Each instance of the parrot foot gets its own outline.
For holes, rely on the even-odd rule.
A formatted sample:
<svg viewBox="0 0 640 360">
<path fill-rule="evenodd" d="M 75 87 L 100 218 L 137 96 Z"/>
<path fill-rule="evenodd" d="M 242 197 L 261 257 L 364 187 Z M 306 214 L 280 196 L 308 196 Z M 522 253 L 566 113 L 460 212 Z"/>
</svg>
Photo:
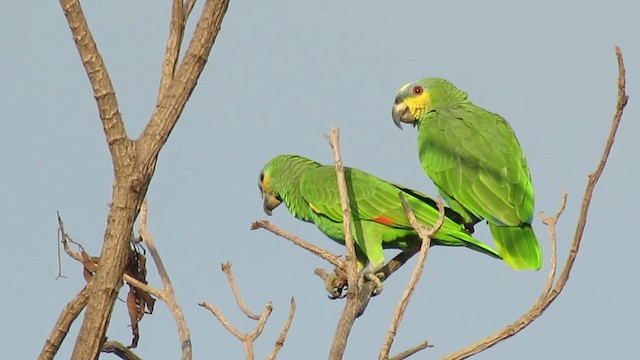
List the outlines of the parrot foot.
<svg viewBox="0 0 640 360">
<path fill-rule="evenodd" d="M 380 294 L 383 290 L 384 286 L 382 281 L 381 278 L 384 277 L 384 273 L 380 272 L 371 271 L 367 271 L 363 273 L 363 275 L 364 279 L 373 282 L 374 286 L 374 290 L 373 291 L 372 296 L 376 296 Z"/>
<path fill-rule="evenodd" d="M 348 286 L 346 274 L 342 273 L 338 273 L 335 271 L 327 277 L 325 281 L 325 288 L 329 294 L 328 296 L 330 300 L 340 299 L 344 298 L 347 294 Z"/>
</svg>

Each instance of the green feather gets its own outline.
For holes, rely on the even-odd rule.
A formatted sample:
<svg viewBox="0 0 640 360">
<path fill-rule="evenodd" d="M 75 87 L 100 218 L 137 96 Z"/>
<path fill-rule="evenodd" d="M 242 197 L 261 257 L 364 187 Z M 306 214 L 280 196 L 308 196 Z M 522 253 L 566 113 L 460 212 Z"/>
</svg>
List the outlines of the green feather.
<svg viewBox="0 0 640 360">
<path fill-rule="evenodd" d="M 526 224 L 518 227 L 514 227 L 498 226 L 490 223 L 489 226 L 499 252 L 503 257 L 504 261 L 513 268 L 519 270 L 540 270 L 542 259 L 542 254 L 533 230 L 530 225 Z"/>
</svg>

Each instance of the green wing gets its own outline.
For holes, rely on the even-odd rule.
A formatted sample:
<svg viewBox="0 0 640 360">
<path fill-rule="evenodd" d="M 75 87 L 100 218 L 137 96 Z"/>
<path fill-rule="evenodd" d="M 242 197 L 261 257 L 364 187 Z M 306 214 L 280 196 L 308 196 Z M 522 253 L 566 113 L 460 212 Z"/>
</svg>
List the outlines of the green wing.
<svg viewBox="0 0 640 360">
<path fill-rule="evenodd" d="M 542 253 L 530 224 L 532 220 L 534 208 L 533 189 L 527 164 L 523 153 L 513 131 L 505 120 L 498 115 L 486 111 L 469 103 L 453 108 L 442 108 L 429 113 L 421 121 L 419 140 L 420 157 L 423 168 L 453 209 L 460 212 L 471 224 L 485 218 L 489 223 L 492 234 L 499 252 L 507 264 L 516 269 L 539 269 L 542 261 Z"/>
<path fill-rule="evenodd" d="M 420 130 L 419 143 L 422 166 L 444 196 L 460 204 L 469 214 L 501 226 L 517 226 L 530 223 L 533 216 L 534 205 L 533 190 L 526 160 L 513 131 L 505 120 L 498 115 L 486 111 L 471 104 L 466 104 L 453 109 L 445 108 L 428 114 Z M 457 205 L 451 205 L 456 210 Z"/>
<path fill-rule="evenodd" d="M 370 231 L 369 235 L 390 241 L 397 238 L 410 235 L 414 239 L 419 241 L 416 232 L 411 226 L 405 211 L 400 201 L 399 194 L 403 193 L 414 214 L 419 222 L 428 227 L 433 226 L 440 216 L 435 201 L 425 195 L 413 190 L 387 182 L 367 173 L 351 168 L 345 168 L 345 177 L 349 196 L 352 215 L 355 221 L 360 221 L 364 231 Z M 312 210 L 319 214 L 339 224 L 343 221 L 336 176 L 334 166 L 324 166 L 306 172 L 301 179 L 300 186 L 301 194 Z M 450 209 L 446 208 L 444 222 L 434 239 L 433 243 L 448 246 L 464 246 L 496 258 L 502 257 L 494 250 L 465 232 L 463 222 L 457 222 L 451 219 L 459 219 L 460 215 Z M 364 239 L 363 241 L 373 241 L 373 239 Z M 367 250 L 368 255 L 372 250 Z"/>
<path fill-rule="evenodd" d="M 412 229 L 399 198 L 399 193 L 404 192 L 408 202 L 414 211 L 417 219 L 427 226 L 432 226 L 437 221 L 439 214 L 434 201 L 423 195 L 432 202 L 433 207 L 426 204 L 405 190 L 407 189 L 397 186 L 357 169 L 345 168 L 345 174 L 352 213 L 356 219 L 381 223 L 395 228 Z M 313 210 L 337 222 L 342 222 L 342 214 L 336 176 L 334 167 L 327 166 L 308 171 L 301 179 L 301 194 Z M 447 227 L 460 229 L 460 225 L 455 223 L 448 218 Z"/>
<path fill-rule="evenodd" d="M 440 216 L 435 201 L 420 192 L 387 182 L 372 175 L 356 169 L 345 168 L 345 175 L 349 195 L 352 214 L 356 220 L 371 221 L 395 229 L 413 229 L 398 197 L 402 192 L 419 222 L 428 227 L 434 226 Z M 324 166 L 306 172 L 301 181 L 301 194 L 312 210 L 336 222 L 343 222 L 342 214 L 334 166 Z M 462 241 L 476 243 L 478 241 L 465 232 L 463 223 L 458 214 L 449 208 L 445 208 L 445 217 L 442 227 L 435 237 L 444 240 L 449 240 L 458 244 Z M 479 247 L 483 247 L 480 242 Z"/>
</svg>

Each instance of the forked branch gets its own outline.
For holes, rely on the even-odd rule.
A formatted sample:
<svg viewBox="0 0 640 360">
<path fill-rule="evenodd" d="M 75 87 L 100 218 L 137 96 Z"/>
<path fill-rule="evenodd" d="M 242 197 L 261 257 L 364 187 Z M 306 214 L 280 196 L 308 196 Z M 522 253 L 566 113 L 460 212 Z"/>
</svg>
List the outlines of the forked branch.
<svg viewBox="0 0 640 360">
<path fill-rule="evenodd" d="M 221 265 L 222 270 L 225 274 L 236 299 L 238 306 L 245 315 L 250 318 L 257 321 L 255 328 L 249 333 L 242 333 L 231 324 L 220 310 L 213 305 L 206 302 L 199 303 L 200 306 L 211 311 L 218 320 L 223 326 L 228 331 L 241 341 L 247 360 L 251 360 L 255 359 L 254 343 L 261 334 L 273 309 L 271 302 L 268 302 L 260 316 L 254 315 L 246 306 L 238 290 L 232 271 L 232 267 L 230 263 L 226 263 Z M 292 297 L 291 302 L 291 306 L 288 318 L 284 325 L 271 353 L 267 359 L 276 359 L 278 353 L 284 344 L 285 339 L 291 325 L 295 312 L 295 301 Z"/>
</svg>

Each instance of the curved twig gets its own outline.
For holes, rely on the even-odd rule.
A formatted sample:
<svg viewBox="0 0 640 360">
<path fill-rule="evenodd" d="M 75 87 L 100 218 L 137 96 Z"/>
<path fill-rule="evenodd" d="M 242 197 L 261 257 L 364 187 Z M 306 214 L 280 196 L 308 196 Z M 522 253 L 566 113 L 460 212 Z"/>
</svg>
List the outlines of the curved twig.
<svg viewBox="0 0 640 360">
<path fill-rule="evenodd" d="M 260 315 L 255 314 L 249 310 L 240 294 L 233 275 L 232 270 L 232 264 L 228 262 L 221 264 L 221 268 L 225 275 L 226 276 L 235 298 L 237 304 L 240 309 L 245 315 L 251 319 L 255 320 L 259 320 Z"/>
</svg>

